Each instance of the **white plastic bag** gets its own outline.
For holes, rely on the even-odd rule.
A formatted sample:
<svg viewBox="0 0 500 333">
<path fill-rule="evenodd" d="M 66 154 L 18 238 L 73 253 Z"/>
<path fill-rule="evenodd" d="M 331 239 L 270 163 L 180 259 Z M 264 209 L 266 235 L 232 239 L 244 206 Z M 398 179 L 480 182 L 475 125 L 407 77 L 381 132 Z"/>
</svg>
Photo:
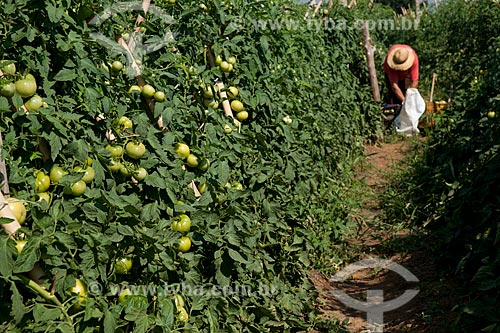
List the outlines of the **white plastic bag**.
<svg viewBox="0 0 500 333">
<path fill-rule="evenodd" d="M 418 89 L 414 88 L 409 88 L 406 92 L 405 100 L 402 106 L 400 114 L 396 117 L 394 121 L 397 133 L 405 134 L 409 136 L 418 134 L 419 132 L 418 125 L 419 119 L 425 111 L 426 106 L 424 100 L 419 93 Z"/>
</svg>

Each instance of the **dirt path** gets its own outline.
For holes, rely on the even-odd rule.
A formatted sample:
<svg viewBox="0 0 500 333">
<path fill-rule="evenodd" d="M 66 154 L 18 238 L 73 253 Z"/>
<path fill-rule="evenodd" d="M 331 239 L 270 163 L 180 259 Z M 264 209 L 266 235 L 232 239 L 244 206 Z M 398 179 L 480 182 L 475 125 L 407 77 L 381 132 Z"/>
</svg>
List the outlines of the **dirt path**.
<svg viewBox="0 0 500 333">
<path fill-rule="evenodd" d="M 348 333 L 375 332 L 367 328 L 366 312 L 360 312 L 348 307 L 332 294 L 332 290 L 342 290 L 350 296 L 366 302 L 367 290 L 383 290 L 383 301 L 387 302 L 400 296 L 407 290 L 415 289 L 420 292 L 411 301 L 396 309 L 384 313 L 384 328 L 378 328 L 378 332 L 410 332 L 450 332 L 449 325 L 455 318 L 451 310 L 456 303 L 457 297 L 453 280 L 440 274 L 438 267 L 431 254 L 431 243 L 424 234 L 395 225 L 384 223 L 380 218 L 382 212 L 378 198 L 385 188 L 390 174 L 394 169 L 415 146 L 411 141 L 402 141 L 394 143 L 387 143 L 380 146 L 367 146 L 365 150 L 366 154 L 366 164 L 359 172 L 358 177 L 366 183 L 370 190 L 366 191 L 363 208 L 354 214 L 358 223 L 358 231 L 347 242 L 356 254 L 351 263 L 367 258 L 387 259 L 404 267 L 418 278 L 418 282 L 408 282 L 394 271 L 385 269 L 362 269 L 341 282 L 334 282 L 328 277 L 313 271 L 311 277 L 320 295 L 318 300 L 324 315 L 341 321 L 348 320 Z"/>
</svg>

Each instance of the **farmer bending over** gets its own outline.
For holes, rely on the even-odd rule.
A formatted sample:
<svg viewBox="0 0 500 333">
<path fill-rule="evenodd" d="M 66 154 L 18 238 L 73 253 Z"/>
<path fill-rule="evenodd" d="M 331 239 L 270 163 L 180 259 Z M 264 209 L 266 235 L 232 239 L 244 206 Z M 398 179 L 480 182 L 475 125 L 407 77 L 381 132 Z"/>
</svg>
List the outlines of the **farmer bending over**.
<svg viewBox="0 0 500 333">
<path fill-rule="evenodd" d="M 388 104 L 402 104 L 405 98 L 406 90 L 409 88 L 417 88 L 418 84 L 419 72 L 418 57 L 415 51 L 410 46 L 402 44 L 396 44 L 391 47 L 388 52 L 384 62 L 385 83 L 388 88 Z"/>
</svg>

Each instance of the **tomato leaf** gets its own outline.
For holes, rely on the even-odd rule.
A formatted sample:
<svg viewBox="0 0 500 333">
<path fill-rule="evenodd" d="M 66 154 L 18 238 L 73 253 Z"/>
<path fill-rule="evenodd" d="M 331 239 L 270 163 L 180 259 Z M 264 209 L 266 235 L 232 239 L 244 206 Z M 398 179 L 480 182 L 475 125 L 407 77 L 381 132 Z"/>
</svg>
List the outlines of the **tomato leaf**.
<svg viewBox="0 0 500 333">
<path fill-rule="evenodd" d="M 14 261 L 12 257 L 14 253 L 14 249 L 11 243 L 13 241 L 7 236 L 3 234 L 0 238 L 0 274 L 3 276 L 11 276 L 14 266 Z"/>
<path fill-rule="evenodd" d="M 13 316 L 16 323 L 19 323 L 27 312 L 25 307 L 23 303 L 23 298 L 21 294 L 19 292 L 15 284 L 12 280 L 11 285 L 11 290 L 12 294 L 11 298 L 12 302 L 12 309 L 11 311 Z"/>
<path fill-rule="evenodd" d="M 104 316 L 104 322 L 103 324 L 105 333 L 115 333 L 117 328 L 117 322 L 115 317 L 112 312 L 107 309 L 105 309 Z"/>
<path fill-rule="evenodd" d="M 74 70 L 67 69 L 63 69 L 57 73 L 53 78 L 54 80 L 59 81 L 69 81 L 73 80 L 78 77 L 78 73 L 77 75 Z"/>
<path fill-rule="evenodd" d="M 15 263 L 14 273 L 28 272 L 34 267 L 35 263 L 39 260 L 40 256 L 40 241 L 41 241 L 40 237 L 33 235 L 26 244 L 22 251 L 16 259 L 16 265 Z"/>
<path fill-rule="evenodd" d="M 160 310 L 158 313 L 156 321 L 159 326 L 164 327 L 172 328 L 174 323 L 174 305 L 171 299 L 168 299 L 164 298 L 159 300 L 159 304 Z"/>
<path fill-rule="evenodd" d="M 52 307 L 47 307 L 40 303 L 36 303 L 32 311 L 35 322 L 55 321 L 59 319 L 64 315 L 59 307 L 54 308 Z"/>
<path fill-rule="evenodd" d="M 230 248 L 228 248 L 228 253 L 231 258 L 236 261 L 240 263 L 246 263 L 247 261 L 240 253 Z"/>
</svg>

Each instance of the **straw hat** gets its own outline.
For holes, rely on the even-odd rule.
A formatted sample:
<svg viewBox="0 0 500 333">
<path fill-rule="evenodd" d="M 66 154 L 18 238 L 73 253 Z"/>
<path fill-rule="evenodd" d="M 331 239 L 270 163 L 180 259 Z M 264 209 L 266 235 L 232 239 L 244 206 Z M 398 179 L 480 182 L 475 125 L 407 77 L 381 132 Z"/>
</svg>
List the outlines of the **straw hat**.
<svg viewBox="0 0 500 333">
<path fill-rule="evenodd" d="M 414 60 L 414 54 L 411 49 L 404 47 L 397 47 L 390 51 L 387 57 L 387 62 L 390 68 L 395 70 L 402 71 L 408 70 L 413 64 Z"/>
</svg>

